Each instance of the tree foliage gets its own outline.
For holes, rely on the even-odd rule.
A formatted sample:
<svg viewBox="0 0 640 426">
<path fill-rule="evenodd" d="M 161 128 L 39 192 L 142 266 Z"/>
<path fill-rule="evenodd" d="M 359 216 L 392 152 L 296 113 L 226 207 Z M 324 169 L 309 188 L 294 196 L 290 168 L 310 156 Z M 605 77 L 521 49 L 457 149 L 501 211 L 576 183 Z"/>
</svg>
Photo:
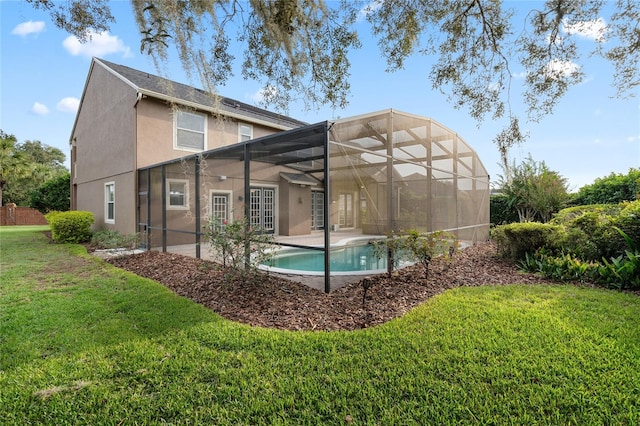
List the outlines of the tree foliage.
<svg viewBox="0 0 640 426">
<path fill-rule="evenodd" d="M 152 56 L 158 65 L 168 57 L 168 50 L 175 46 L 186 73 L 200 77 L 203 88 L 213 91 L 230 77 L 236 59 L 229 47 L 233 39 L 243 43 L 242 76 L 263 82 L 265 103 L 285 110 L 294 98 L 303 99 L 309 107 L 324 104 L 340 109 L 348 103 L 350 69 L 349 52 L 360 47 L 364 25 L 368 24 L 390 72 L 401 69 L 412 55 L 432 56 L 436 61 L 427 73 L 433 88 L 447 94 L 455 107 L 467 109 L 474 119 L 502 119 L 505 127 L 494 140 L 501 153 L 503 165 L 508 168 L 507 152 L 512 145 L 523 141 L 527 137 L 520 129 L 519 114 L 511 109 L 511 101 L 520 87 L 514 87 L 515 76 L 524 73 L 523 101 L 528 107 L 526 119 L 534 122 L 551 113 L 568 88 L 583 81 L 584 73 L 578 64 L 585 53 L 597 55 L 610 61 L 615 69 L 612 81 L 619 96 L 633 96 L 640 83 L 640 2 L 625 0 L 610 3 L 599 0 L 550 0 L 534 3 L 524 18 L 516 19 L 515 3 L 498 0 L 445 0 L 430 2 L 418 0 L 343 0 L 333 3 L 317 0 L 207 0 L 187 2 L 182 0 L 132 0 L 134 13 L 141 35 L 141 50 Z M 74 0 L 58 4 L 48 0 L 28 0 L 35 7 L 49 10 L 55 23 L 84 41 L 91 29 L 104 30 L 114 21 L 107 1 Z M 594 40 L 592 51 L 584 52 L 577 40 L 588 32 Z"/>
<path fill-rule="evenodd" d="M 30 193 L 29 200 L 29 206 L 36 209 L 45 214 L 51 211 L 66 211 L 70 209 L 70 174 L 66 172 L 56 177 L 47 181 Z"/>
<path fill-rule="evenodd" d="M 6 134 L 0 129 L 0 189 L 3 203 L 11 202 L 23 206 L 29 205 L 30 194 L 46 182 L 68 172 L 64 164 L 65 154 L 57 148 L 43 144 L 39 141 L 26 141 L 19 144 L 15 136 Z"/>
<path fill-rule="evenodd" d="M 596 179 L 593 184 L 582 186 L 572 200 L 572 204 L 577 205 L 604 204 L 617 204 L 626 201 L 633 201 L 640 198 L 640 168 L 631 168 L 627 174 L 622 174 L 612 173 L 605 177 Z"/>
<path fill-rule="evenodd" d="M 566 179 L 556 172 L 549 169 L 544 162 L 537 162 L 530 155 L 520 164 L 516 166 L 515 161 L 509 169 L 510 176 L 500 177 L 501 192 L 506 197 L 508 206 L 517 210 L 520 222 L 529 222 L 538 219 L 544 222 L 548 222 L 553 214 L 561 209 L 568 196 Z"/>
<path fill-rule="evenodd" d="M 11 134 L 7 134 L 0 129 L 0 206 L 5 204 L 5 190 L 11 187 L 11 181 L 27 176 L 29 169 L 27 160 L 23 154 L 18 148 L 18 143 L 16 137 Z M 6 201 L 11 202 L 11 199 L 7 199 Z"/>
</svg>

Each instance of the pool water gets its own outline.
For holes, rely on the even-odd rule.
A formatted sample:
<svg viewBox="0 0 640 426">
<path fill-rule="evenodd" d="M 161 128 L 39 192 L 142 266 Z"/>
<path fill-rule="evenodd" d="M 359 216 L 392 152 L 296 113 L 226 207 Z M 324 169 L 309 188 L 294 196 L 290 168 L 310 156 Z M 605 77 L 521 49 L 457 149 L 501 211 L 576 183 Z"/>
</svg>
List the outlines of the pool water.
<svg viewBox="0 0 640 426">
<path fill-rule="evenodd" d="M 354 275 L 385 272 L 387 268 L 387 261 L 386 256 L 380 259 L 373 255 L 373 246 L 369 244 L 360 244 L 331 249 L 330 260 L 330 269 L 332 274 L 350 274 Z M 276 272 L 309 275 L 324 274 L 324 252 L 319 250 L 299 249 L 283 249 L 277 253 L 270 262 L 265 263 L 266 269 Z"/>
</svg>

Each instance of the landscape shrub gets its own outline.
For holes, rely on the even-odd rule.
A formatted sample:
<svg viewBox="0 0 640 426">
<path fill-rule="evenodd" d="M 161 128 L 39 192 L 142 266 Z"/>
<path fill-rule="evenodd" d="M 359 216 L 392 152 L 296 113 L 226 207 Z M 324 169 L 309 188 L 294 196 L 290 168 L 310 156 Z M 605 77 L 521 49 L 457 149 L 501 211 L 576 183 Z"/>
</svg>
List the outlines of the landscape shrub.
<svg viewBox="0 0 640 426">
<path fill-rule="evenodd" d="M 54 210 L 49 212 L 44 215 L 45 219 L 49 224 L 50 226 L 52 222 L 52 220 L 59 214 L 63 212 Z"/>
<path fill-rule="evenodd" d="M 559 234 L 557 244 L 564 251 L 572 254 L 584 260 L 591 261 L 600 261 L 604 258 L 610 258 L 624 255 L 627 246 L 625 240 L 616 228 L 620 229 L 634 241 L 640 241 L 640 200 L 629 203 L 623 203 L 615 205 L 607 205 L 603 204 L 573 207 L 564 209 L 555 216 L 551 223 L 557 225 L 562 225 L 564 231 Z"/>
<path fill-rule="evenodd" d="M 633 241 L 638 245 L 640 245 L 640 200 L 638 200 L 633 202 L 621 204 L 623 207 L 619 215 L 613 218 L 612 223 L 611 221 L 612 226 L 617 227 Z M 617 237 L 618 247 L 620 247 L 620 241 Z M 622 251 L 616 250 L 620 253 Z"/>
<path fill-rule="evenodd" d="M 99 249 L 110 249 L 123 248 L 132 250 L 138 247 L 140 242 L 140 233 L 128 234 L 123 234 L 116 230 L 108 229 L 102 229 L 93 233 L 90 243 Z"/>
<path fill-rule="evenodd" d="M 255 276 L 259 266 L 270 261 L 274 254 L 272 250 L 275 240 L 272 234 L 267 233 L 260 227 L 250 225 L 244 217 L 238 218 L 229 224 L 216 217 L 212 217 L 205 226 L 205 235 L 211 246 L 211 251 L 227 272 L 231 274 L 230 278 L 237 277 L 246 283 L 250 277 Z"/>
<path fill-rule="evenodd" d="M 67 211 L 65 212 L 57 212 L 48 214 L 45 216 L 50 225 L 52 233 L 53 240 L 59 243 L 80 243 L 89 241 L 92 235 L 90 227 L 95 222 L 93 213 L 86 211 Z"/>
<path fill-rule="evenodd" d="M 458 247 L 458 242 L 456 236 L 450 232 L 442 231 L 423 233 L 417 230 L 410 230 L 406 231 L 392 232 L 386 238 L 369 242 L 373 247 L 373 255 L 378 258 L 387 258 L 388 272 L 390 276 L 393 270 L 404 261 L 408 261 L 419 262 L 424 268 L 426 279 L 428 275 L 430 263 L 433 257 L 439 256 L 448 255 L 450 261 Z"/>
<path fill-rule="evenodd" d="M 539 273 L 548 278 L 561 281 L 570 281 L 591 282 L 609 288 L 624 290 L 628 289 L 635 290 L 640 289 L 640 251 L 634 241 L 620 229 L 614 228 L 622 238 L 627 246 L 627 250 L 621 255 L 607 259 L 603 257 L 599 262 L 581 260 L 570 254 L 564 254 L 557 256 L 551 255 L 543 248 L 532 254 L 526 252 L 525 257 L 519 264 L 522 269 L 528 272 Z"/>
<path fill-rule="evenodd" d="M 596 262 L 585 262 L 569 254 L 565 254 L 557 256 L 547 254 L 543 248 L 532 254 L 526 252 L 525 259 L 519 263 L 521 269 L 527 272 L 539 273 L 548 278 L 564 282 L 569 281 L 593 282 L 599 271 L 601 265 Z"/>
<path fill-rule="evenodd" d="M 550 223 L 557 225 L 563 225 L 569 227 L 573 226 L 573 222 L 585 214 L 592 213 L 603 219 L 618 215 L 621 211 L 623 207 L 621 204 L 592 204 L 590 205 L 583 205 L 565 208 L 556 213 Z"/>
<path fill-rule="evenodd" d="M 557 249 L 557 244 L 556 242 L 558 235 L 561 231 L 561 227 L 555 225 L 532 222 L 516 223 L 499 226 L 493 229 L 491 235 L 497 246 L 499 252 L 503 257 L 511 259 L 515 261 L 524 260 L 526 253 L 533 253 L 537 250 L 544 247 L 552 251 Z"/>
</svg>

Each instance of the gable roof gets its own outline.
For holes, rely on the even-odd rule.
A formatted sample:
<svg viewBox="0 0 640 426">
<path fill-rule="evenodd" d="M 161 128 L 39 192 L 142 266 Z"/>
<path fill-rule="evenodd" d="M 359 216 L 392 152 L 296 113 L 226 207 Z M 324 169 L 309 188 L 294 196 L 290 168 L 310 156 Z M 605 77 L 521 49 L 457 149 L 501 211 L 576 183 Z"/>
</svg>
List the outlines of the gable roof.
<svg viewBox="0 0 640 426">
<path fill-rule="evenodd" d="M 309 124 L 290 117 L 253 106 L 233 99 L 220 96 L 217 101 L 209 92 L 184 84 L 128 67 L 110 62 L 102 59 L 94 58 L 94 62 L 99 64 L 109 70 L 141 94 L 151 97 L 208 111 L 242 120 L 263 124 L 283 130 L 299 127 Z"/>
</svg>

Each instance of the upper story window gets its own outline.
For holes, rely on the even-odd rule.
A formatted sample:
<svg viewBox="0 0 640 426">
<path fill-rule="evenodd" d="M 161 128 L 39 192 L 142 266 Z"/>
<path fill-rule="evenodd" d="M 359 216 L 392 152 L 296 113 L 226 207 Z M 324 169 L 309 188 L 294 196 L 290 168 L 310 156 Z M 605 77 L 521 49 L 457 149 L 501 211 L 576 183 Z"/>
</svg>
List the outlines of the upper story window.
<svg viewBox="0 0 640 426">
<path fill-rule="evenodd" d="M 174 148 L 177 149 L 193 151 L 202 151 L 206 149 L 206 137 L 207 119 L 206 115 L 194 112 L 189 112 L 180 110 L 176 110 L 174 117 Z"/>
<path fill-rule="evenodd" d="M 241 142 L 247 141 L 253 139 L 253 126 L 245 124 L 239 123 L 238 126 L 238 141 Z"/>
</svg>

